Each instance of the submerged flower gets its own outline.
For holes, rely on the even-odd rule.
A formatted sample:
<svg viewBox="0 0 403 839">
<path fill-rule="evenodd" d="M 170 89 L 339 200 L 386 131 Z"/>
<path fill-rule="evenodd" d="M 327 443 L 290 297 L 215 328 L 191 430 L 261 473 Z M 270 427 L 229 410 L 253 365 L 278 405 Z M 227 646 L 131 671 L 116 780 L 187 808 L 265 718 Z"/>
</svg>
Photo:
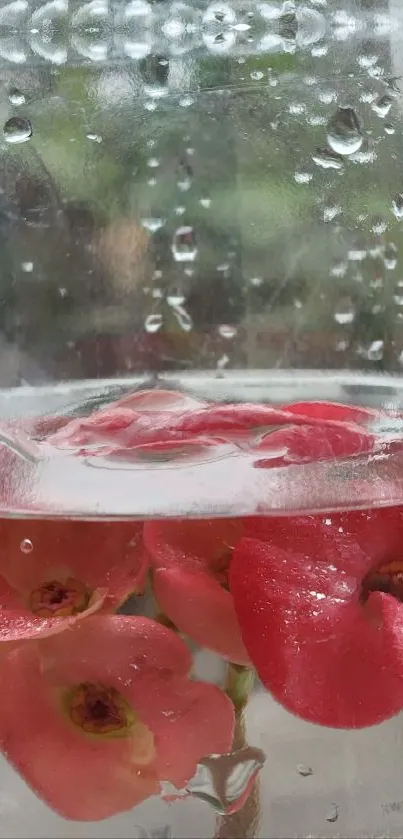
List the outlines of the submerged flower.
<svg viewBox="0 0 403 839">
<path fill-rule="evenodd" d="M 1 519 L 0 524 L 0 641 L 16 641 L 59 632 L 78 620 L 98 611 L 114 611 L 133 592 L 142 587 L 148 562 L 142 544 L 142 524 L 129 522 L 93 522 L 62 520 L 35 520 Z"/>
<path fill-rule="evenodd" d="M 334 515 L 328 518 L 316 517 L 251 519 L 246 526 L 248 534 L 237 543 L 230 569 L 230 586 L 246 647 L 263 683 L 287 709 L 309 721 L 339 728 L 358 728 L 378 723 L 403 710 L 403 507 Z"/>
<path fill-rule="evenodd" d="M 46 446 L 88 455 L 122 453 L 138 446 L 196 440 L 203 438 L 220 443 L 226 440 L 244 445 L 249 442 L 253 443 L 265 433 L 272 433 L 282 427 L 333 425 L 339 428 L 343 419 L 353 427 L 353 417 L 359 418 L 359 410 L 346 408 L 346 416 L 342 418 L 344 406 L 335 406 L 336 417 L 317 416 L 315 410 L 316 403 L 303 403 L 301 414 L 292 406 L 280 408 L 259 403 L 227 404 L 207 403 L 180 392 L 156 389 L 135 392 L 86 417 L 75 418 L 46 438 Z"/>
<path fill-rule="evenodd" d="M 228 572 L 235 544 L 242 535 L 243 529 L 241 520 L 223 519 L 194 521 L 186 520 L 146 521 L 144 528 L 144 542 L 154 569 L 153 580 L 154 592 L 160 608 L 179 629 L 201 645 L 209 648 L 237 663 L 246 664 L 249 660 L 243 643 L 231 593 L 228 589 Z"/>
<path fill-rule="evenodd" d="M 232 742 L 234 715 L 232 704 L 225 694 L 214 685 L 187 679 L 192 659 L 185 645 L 173 632 L 146 618 L 117 616 L 96 616 L 71 630 L 36 643 L 21 645 L 0 658 L 0 675 L 7 688 L 0 695 L 0 745 L 9 760 L 38 795 L 63 817 L 80 820 L 98 820 L 131 808 L 149 796 L 160 792 L 160 781 L 168 781 L 178 788 L 183 787 L 195 773 L 197 763 L 207 754 L 228 751 Z"/>
</svg>

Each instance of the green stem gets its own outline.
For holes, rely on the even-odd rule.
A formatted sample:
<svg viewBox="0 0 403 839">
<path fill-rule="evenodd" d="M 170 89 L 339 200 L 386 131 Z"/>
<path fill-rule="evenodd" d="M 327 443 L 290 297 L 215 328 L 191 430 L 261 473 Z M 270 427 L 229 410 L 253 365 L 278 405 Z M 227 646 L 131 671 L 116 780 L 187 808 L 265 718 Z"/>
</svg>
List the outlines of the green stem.
<svg viewBox="0 0 403 839">
<path fill-rule="evenodd" d="M 244 712 L 255 682 L 255 672 L 249 668 L 229 662 L 224 687 L 225 691 L 234 704 L 235 712 L 235 725 L 233 743 L 233 751 L 240 749 L 247 745 Z M 229 815 L 219 816 L 216 821 L 215 839 L 254 839 L 257 835 L 260 817 L 260 800 L 259 777 L 254 782 L 253 788 L 245 804 L 239 811 Z"/>
</svg>

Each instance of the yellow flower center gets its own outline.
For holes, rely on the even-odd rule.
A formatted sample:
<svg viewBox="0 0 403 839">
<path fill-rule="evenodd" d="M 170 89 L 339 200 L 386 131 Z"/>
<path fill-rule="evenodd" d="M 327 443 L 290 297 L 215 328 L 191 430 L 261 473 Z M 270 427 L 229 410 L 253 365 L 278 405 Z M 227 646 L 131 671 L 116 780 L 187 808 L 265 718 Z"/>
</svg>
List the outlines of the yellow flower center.
<svg viewBox="0 0 403 839">
<path fill-rule="evenodd" d="M 127 737 L 131 739 L 131 759 L 136 766 L 147 766 L 155 759 L 156 751 L 153 733 L 147 725 L 140 720 L 129 702 L 116 688 L 97 682 L 88 681 L 77 684 L 65 690 L 62 697 L 62 706 L 71 723 L 89 737 L 95 737 L 99 740 L 108 740 Z"/>
<path fill-rule="evenodd" d="M 64 617 L 74 615 L 84 611 L 88 607 L 91 595 L 84 583 L 69 576 L 64 582 L 56 579 L 45 582 L 32 592 L 29 598 L 29 606 L 32 612 L 37 616 L 46 618 L 55 617 Z"/>
<path fill-rule="evenodd" d="M 83 682 L 68 690 L 65 696 L 65 706 L 70 719 L 73 724 L 87 733 L 96 735 L 121 736 L 127 734 L 130 729 L 136 721 L 136 716 L 128 701 L 114 687 L 107 687 L 99 683 Z"/>
</svg>

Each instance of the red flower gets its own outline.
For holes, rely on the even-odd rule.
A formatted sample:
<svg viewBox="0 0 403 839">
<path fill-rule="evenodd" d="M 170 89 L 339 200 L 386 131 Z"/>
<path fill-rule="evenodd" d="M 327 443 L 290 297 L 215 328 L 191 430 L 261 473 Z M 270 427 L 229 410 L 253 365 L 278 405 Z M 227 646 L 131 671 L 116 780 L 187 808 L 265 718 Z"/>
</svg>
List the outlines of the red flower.
<svg viewBox="0 0 403 839">
<path fill-rule="evenodd" d="M 186 646 L 173 632 L 145 618 L 114 616 L 95 616 L 72 630 L 36 643 L 21 645 L 0 658 L 0 675 L 7 688 L 0 694 L 0 744 L 7 757 L 37 794 L 62 816 L 70 819 L 97 820 L 131 808 L 149 796 L 159 792 L 162 779 L 182 788 L 195 773 L 197 763 L 205 754 L 229 751 L 232 741 L 234 717 L 232 703 L 215 685 L 187 680 L 191 658 Z"/>
<path fill-rule="evenodd" d="M 127 522 L 92 522 L 61 520 L 32 520 L 2 519 L 0 523 L 0 641 L 15 641 L 59 632 L 79 620 L 99 610 L 114 611 L 128 595 L 143 586 L 148 560 L 142 546 L 142 524 Z"/>
<path fill-rule="evenodd" d="M 232 404 L 224 405 L 203 402 L 185 394 L 162 390 L 146 390 L 130 394 L 87 417 L 72 420 L 48 437 L 43 446 L 73 451 L 80 455 L 121 457 L 125 459 L 164 457 L 164 446 L 168 456 L 176 457 L 175 446 L 185 446 L 189 454 L 197 442 L 207 451 L 228 441 L 240 448 L 268 452 L 269 456 L 256 458 L 254 466 L 262 468 L 365 453 L 373 449 L 375 438 L 365 427 L 377 416 L 374 411 L 333 403 L 304 402 L 279 408 L 268 405 L 250 404 Z"/>
<path fill-rule="evenodd" d="M 144 524 L 144 542 L 154 568 L 153 584 L 156 598 L 161 609 L 179 629 L 201 645 L 214 650 L 226 658 L 238 663 L 247 664 L 249 659 L 244 646 L 234 608 L 233 599 L 228 589 L 228 570 L 234 546 L 242 534 L 242 522 L 230 519 L 217 519 L 210 521 L 179 520 L 149 521 Z"/>
<path fill-rule="evenodd" d="M 375 435 L 356 425 L 336 421 L 312 425 L 287 425 L 264 436 L 253 449 L 260 453 L 267 452 L 270 457 L 260 457 L 253 463 L 256 468 L 272 468 L 276 466 L 284 466 L 345 457 L 372 452 L 376 442 Z"/>
<path fill-rule="evenodd" d="M 285 410 L 291 413 L 295 413 L 300 417 L 306 417 L 311 420 L 328 421 L 337 421 L 354 423 L 368 425 L 378 417 L 380 412 L 373 409 L 365 408 L 353 405 L 347 405 L 342 403 L 321 401 L 305 401 L 295 403 L 285 406 Z"/>
<path fill-rule="evenodd" d="M 82 455 L 109 454 L 126 450 L 145 444 L 193 440 L 203 437 L 222 443 L 223 439 L 241 442 L 255 439 L 257 434 L 262 435 L 264 431 L 272 431 L 279 426 L 292 425 L 322 424 L 322 419 L 305 415 L 300 417 L 296 413 L 266 405 L 252 404 L 232 404 L 224 405 L 200 402 L 184 394 L 168 391 L 151 390 L 134 393 L 87 417 L 72 420 L 47 438 L 47 444 L 60 449 L 73 450 Z"/>
<path fill-rule="evenodd" d="M 403 507 L 335 515 L 331 520 L 316 517 L 249 520 L 249 535 L 237 544 L 230 570 L 230 586 L 246 647 L 263 683 L 286 708 L 307 720 L 334 727 L 357 728 L 381 722 L 403 709 Z"/>
</svg>

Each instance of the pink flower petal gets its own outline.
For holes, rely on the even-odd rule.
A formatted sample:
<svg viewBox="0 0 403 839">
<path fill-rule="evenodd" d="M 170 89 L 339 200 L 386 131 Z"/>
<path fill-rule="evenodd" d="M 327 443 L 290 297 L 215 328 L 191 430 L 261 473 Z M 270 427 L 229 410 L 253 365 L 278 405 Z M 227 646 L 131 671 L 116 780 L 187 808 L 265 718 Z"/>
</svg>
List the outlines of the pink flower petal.
<svg viewBox="0 0 403 839">
<path fill-rule="evenodd" d="M 243 532 L 242 522 L 238 519 L 215 519 L 207 520 L 167 519 L 146 522 L 144 526 L 143 539 L 152 563 L 155 567 L 182 566 L 193 568 L 197 566 L 207 570 L 213 566 L 214 559 L 218 559 L 223 552 L 234 547 Z"/>
<path fill-rule="evenodd" d="M 161 780 L 174 784 L 178 789 L 184 786 L 196 772 L 196 765 L 201 758 L 212 753 L 225 753 L 231 750 L 234 726 L 234 709 L 232 703 L 224 693 L 213 684 L 188 680 L 178 677 L 174 677 L 161 681 L 151 674 L 142 679 L 133 701 L 140 716 L 154 733 L 157 750 L 155 768 Z"/>
<path fill-rule="evenodd" d="M 144 529 L 144 543 L 155 569 L 154 578 L 154 593 L 161 609 L 181 631 L 193 638 L 196 642 L 213 650 L 233 661 L 246 664 L 249 660 L 241 636 L 231 594 L 220 585 L 225 577 L 225 566 L 230 562 L 233 548 L 243 532 L 242 521 L 232 519 L 215 519 L 211 520 L 171 520 L 146 522 Z M 222 578 L 221 563 L 224 571 Z"/>
<path fill-rule="evenodd" d="M 289 518 L 280 526 L 275 523 L 270 541 L 262 542 L 255 539 L 242 539 L 236 548 L 230 571 L 230 584 L 247 649 L 263 683 L 285 707 L 307 720 L 334 727 L 357 728 L 378 723 L 397 713 L 403 706 L 403 606 L 391 596 L 373 592 L 364 607 L 360 599 L 362 579 L 373 566 L 373 558 L 365 554 L 351 537 L 312 518 L 305 522 Z M 288 526 L 289 536 L 283 541 L 282 536 Z"/>
<path fill-rule="evenodd" d="M 165 627 L 145 617 L 96 615 L 89 621 L 83 622 L 73 630 L 63 634 L 54 641 L 50 639 L 46 640 L 46 653 L 52 672 L 52 680 L 56 683 L 65 683 L 66 679 L 79 682 L 85 680 L 102 681 L 106 674 L 113 680 L 117 678 L 132 684 L 146 672 L 150 670 L 185 676 L 189 674 L 192 664 L 191 654 L 186 646 L 176 634 Z"/>
<path fill-rule="evenodd" d="M 271 468 L 275 466 L 309 462 L 366 453 L 373 451 L 376 440 L 375 436 L 353 425 L 333 422 L 323 425 L 287 426 L 263 437 L 254 450 L 259 451 L 279 452 L 277 457 L 259 458 L 254 465 L 260 468 Z"/>
<path fill-rule="evenodd" d="M 347 405 L 342 403 L 321 401 L 302 401 L 283 406 L 283 410 L 297 415 L 301 418 L 307 418 L 315 420 L 352 422 L 360 424 L 367 424 L 374 421 L 379 415 L 379 412 L 372 409 L 351 405 Z"/>
<path fill-rule="evenodd" d="M 221 587 L 212 577 L 196 570 L 178 567 L 158 568 L 154 575 L 154 593 L 161 611 L 169 617 L 179 630 L 187 635 L 199 644 L 213 650 L 227 659 L 240 664 L 249 664 L 249 658 L 244 645 L 235 610 L 232 595 Z"/>
</svg>

